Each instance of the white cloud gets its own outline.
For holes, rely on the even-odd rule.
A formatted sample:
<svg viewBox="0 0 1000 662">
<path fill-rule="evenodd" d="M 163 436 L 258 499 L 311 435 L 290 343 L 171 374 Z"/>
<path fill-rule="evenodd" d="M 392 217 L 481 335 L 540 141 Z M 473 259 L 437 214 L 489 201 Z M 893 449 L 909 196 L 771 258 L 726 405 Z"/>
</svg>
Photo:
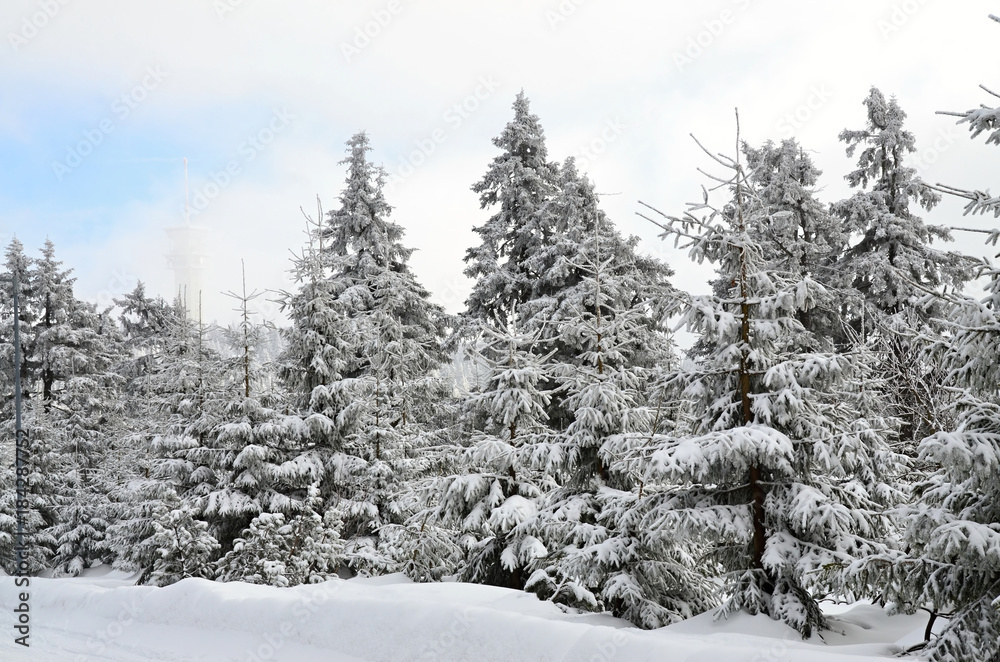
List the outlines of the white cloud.
<svg viewBox="0 0 1000 662">
<path fill-rule="evenodd" d="M 752 142 L 783 138 L 782 117 L 807 105 L 816 85 L 831 92 L 795 130 L 824 172 L 825 200 L 848 194 L 842 177 L 852 166 L 836 134 L 863 125 L 862 100 L 871 84 L 898 96 L 922 147 L 952 121 L 934 110 L 965 109 L 987 99 L 977 84 L 996 84 L 989 66 L 1000 29 L 985 17 L 994 7 L 984 0 L 956 4 L 911 0 L 805 3 L 786 0 L 718 0 L 709 3 L 581 0 L 460 3 L 437 0 L 398 0 L 398 9 L 350 59 L 343 54 L 369 22 L 384 19 L 390 2 L 336 3 L 307 0 L 285 3 L 225 0 L 236 8 L 220 18 L 213 0 L 64 0 L 58 12 L 15 52 L 8 43 L 39 10 L 42 0 L 19 0 L 0 5 L 0 82 L 6 89 L 0 108 L 0 138 L 21 141 L 39 140 L 28 100 L 48 95 L 61 99 L 60 112 L 100 106 L 140 80 L 147 66 L 161 66 L 170 77 L 142 107 L 141 128 L 180 144 L 186 134 L 211 154 L 234 154 L 245 127 L 256 127 L 279 105 L 294 109 L 296 121 L 198 217 L 215 232 L 212 288 L 225 291 L 238 286 L 240 258 L 246 259 L 250 288 L 285 287 L 288 251 L 302 245 L 300 204 L 311 210 L 317 192 L 331 208 L 342 183 L 343 142 L 358 129 L 370 132 L 376 158 L 393 171 L 440 127 L 446 136 L 413 174 L 388 194 L 416 252 L 412 266 L 438 299 L 456 311 L 465 293 L 461 257 L 474 238 L 470 228 L 487 218 L 470 189 L 497 151 L 490 142 L 510 117 L 510 102 L 523 86 L 546 130 L 552 159 L 560 160 L 600 137 L 605 123 L 619 117 L 628 126 L 586 167 L 603 193 L 605 210 L 627 231 L 654 245 L 657 230 L 635 216 L 638 198 L 675 213 L 698 196 L 702 180 L 694 168 L 709 165 L 688 134 L 693 132 L 712 150 L 731 151 L 736 137 L 732 109 L 739 105 L 744 137 Z M 105 212 L 115 228 L 111 234 L 87 234 L 24 210 L 14 190 L 1 191 L 11 231 L 50 235 L 67 264 L 77 269 L 80 293 L 96 298 L 119 267 L 146 279 L 152 288 L 169 295 L 162 228 L 180 221 L 180 161 L 176 177 L 132 194 L 110 181 Z M 966 186 L 989 187 L 997 152 L 962 135 L 927 166 L 927 176 Z M 495 77 L 499 87 L 456 127 L 444 118 L 448 109 L 475 94 L 482 77 Z M 700 54 L 678 72 L 675 56 L 691 44 L 701 43 Z M 193 183 L 226 164 L 192 160 Z M 957 207 L 949 202 L 927 220 L 954 225 Z M 679 282 L 705 277 L 674 258 Z M 213 294 L 211 314 L 225 316 L 230 304 Z M 887 36 L 879 26 L 894 16 L 906 18 Z M 179 159 L 185 153 L 134 156 Z M 83 125 L 102 118 L 80 113 Z M 962 242 L 978 250 L 978 236 Z"/>
</svg>

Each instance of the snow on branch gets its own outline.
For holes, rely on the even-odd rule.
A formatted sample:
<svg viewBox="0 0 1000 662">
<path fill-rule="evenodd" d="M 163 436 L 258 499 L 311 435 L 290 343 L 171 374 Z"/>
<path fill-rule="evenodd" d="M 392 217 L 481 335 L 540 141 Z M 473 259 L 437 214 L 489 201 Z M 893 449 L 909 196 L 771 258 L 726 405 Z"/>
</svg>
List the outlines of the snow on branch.
<svg viewBox="0 0 1000 662">
<path fill-rule="evenodd" d="M 989 191 L 971 191 L 938 183 L 932 186 L 927 184 L 928 188 L 969 200 L 964 209 L 963 215 L 992 213 L 996 217 L 1000 217 L 1000 197 L 992 195 Z M 996 244 L 996 238 L 990 237 L 989 243 Z"/>
</svg>

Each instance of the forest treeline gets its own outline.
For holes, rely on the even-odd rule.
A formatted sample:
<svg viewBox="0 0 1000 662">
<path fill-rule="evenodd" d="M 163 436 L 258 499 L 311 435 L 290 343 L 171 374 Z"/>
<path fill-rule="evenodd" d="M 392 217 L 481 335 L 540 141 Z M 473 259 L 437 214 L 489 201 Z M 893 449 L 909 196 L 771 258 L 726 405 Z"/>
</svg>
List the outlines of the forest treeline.
<svg viewBox="0 0 1000 662">
<path fill-rule="evenodd" d="M 296 288 L 279 296 L 290 324 L 280 331 L 280 352 L 270 351 L 275 333 L 253 315 L 255 294 L 235 293 L 241 320 L 224 330 L 196 321 L 183 304 L 147 295 L 141 282 L 106 311 L 75 297 L 72 273 L 61 264 L 50 241 L 32 258 L 15 238 L 6 249 L 5 273 L 21 279 L 22 382 L 30 467 L 26 538 L 30 571 L 72 576 L 99 562 L 139 574 L 139 582 L 164 586 L 188 577 L 289 586 L 340 576 L 404 572 L 416 581 L 460 580 L 523 589 L 569 607 L 610 613 L 652 629 L 713 609 L 766 614 L 807 636 L 827 626 L 820 601 L 869 599 L 899 612 L 926 611 L 949 622 L 923 644 L 922 654 L 933 660 L 997 659 L 1000 654 L 1000 271 L 988 261 L 945 250 L 950 230 L 921 219 L 948 193 L 968 198 L 967 213 L 1000 215 L 1000 201 L 987 193 L 929 186 L 909 164 L 917 145 L 897 101 L 872 88 L 852 129 L 839 135 L 858 167 L 845 175 L 853 193 L 834 203 L 820 200 L 821 174 L 794 138 L 719 155 L 706 135 L 703 201 L 675 214 L 642 204 L 639 209 L 695 261 L 715 268 L 710 294 L 694 295 L 677 286 L 671 266 L 640 251 L 603 213 L 593 185 L 572 160 L 551 160 L 542 127 L 522 92 L 513 103 L 514 117 L 493 141 L 499 152 L 473 187 L 489 215 L 464 259 L 472 289 L 462 314 L 450 315 L 432 301 L 407 264 L 412 252 L 383 192 L 386 172 L 369 161 L 369 137 L 361 132 L 346 142 L 346 179 L 334 210 L 311 219 L 307 240 L 292 263 Z M 4 459 L 0 481 L 0 563 L 13 573 L 15 540 L 11 289 L 9 279 L 0 283 Z M 1000 145 L 1000 109 L 984 107 L 958 114 L 976 136 Z M 678 351 L 671 334 L 675 324 L 697 338 L 690 350 Z M 964 293 L 975 278 L 986 285 L 986 295 Z"/>
</svg>

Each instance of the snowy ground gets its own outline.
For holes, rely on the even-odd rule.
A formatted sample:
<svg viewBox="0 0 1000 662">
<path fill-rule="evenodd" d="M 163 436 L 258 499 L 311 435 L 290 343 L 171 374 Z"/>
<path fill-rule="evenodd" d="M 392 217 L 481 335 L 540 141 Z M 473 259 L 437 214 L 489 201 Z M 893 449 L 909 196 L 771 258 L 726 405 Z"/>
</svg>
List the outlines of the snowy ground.
<svg viewBox="0 0 1000 662">
<path fill-rule="evenodd" d="M 926 621 L 925 616 L 886 617 L 878 607 L 859 604 L 835 616 L 836 631 L 805 643 L 793 631 L 764 617 L 740 616 L 718 623 L 708 614 L 659 631 L 642 631 L 605 615 L 567 613 L 524 592 L 466 584 L 413 584 L 401 576 L 332 582 L 286 589 L 189 579 L 167 588 L 136 587 L 122 574 L 97 570 L 78 579 L 32 579 L 30 589 L 31 649 L 14 644 L 13 611 L 17 604 L 13 577 L 0 577 L 0 660 L 7 662 L 83 662 L 87 661 L 140 662 L 161 660 L 261 662 L 272 659 L 292 662 L 425 661 L 598 662 L 621 661 L 732 662 L 817 662 L 885 660 L 917 639 Z"/>
</svg>

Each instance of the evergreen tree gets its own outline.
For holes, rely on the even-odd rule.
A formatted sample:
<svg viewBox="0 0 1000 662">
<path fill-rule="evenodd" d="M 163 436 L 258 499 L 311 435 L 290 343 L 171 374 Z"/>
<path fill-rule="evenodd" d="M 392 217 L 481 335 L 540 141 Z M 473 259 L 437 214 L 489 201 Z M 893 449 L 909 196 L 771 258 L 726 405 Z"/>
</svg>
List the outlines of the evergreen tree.
<svg viewBox="0 0 1000 662">
<path fill-rule="evenodd" d="M 547 438 L 534 444 L 532 460 L 556 486 L 537 500 L 537 516 L 519 526 L 523 533 L 541 540 L 549 553 L 535 560 L 527 587 L 540 595 L 578 607 L 601 610 L 606 609 L 646 627 L 657 627 L 699 610 L 697 597 L 688 593 L 665 608 L 661 605 L 687 592 L 687 587 L 668 581 L 670 571 L 676 578 L 679 565 L 669 567 L 638 540 L 624 513 L 630 510 L 634 481 L 609 469 L 615 451 L 610 450 L 617 435 L 649 430 L 653 416 L 648 405 L 655 365 L 672 362 L 672 347 L 663 322 L 676 305 L 676 293 L 669 284 L 670 268 L 657 260 L 636 255 L 636 238 L 624 240 L 599 208 L 591 183 L 577 174 L 572 158 L 560 170 L 560 187 L 547 207 L 557 221 L 554 241 L 536 253 L 538 297 L 527 301 L 517 312 L 529 330 L 548 336 L 547 381 L 543 383 L 551 393 L 546 411 L 551 431 Z M 705 588 L 695 580 L 693 594 Z"/>
<path fill-rule="evenodd" d="M 997 469 L 1000 456 L 1000 409 L 996 387 L 1000 372 L 995 350 L 1000 319 L 1000 270 L 991 266 L 985 268 L 987 296 L 981 300 L 963 299 L 953 304 L 946 322 L 947 340 L 939 339 L 928 354 L 948 370 L 948 385 L 959 392 L 954 402 L 955 424 L 922 439 L 919 457 L 933 469 L 914 488 L 915 502 L 903 509 L 905 551 L 884 554 L 855 563 L 850 570 L 854 583 L 876 586 L 891 609 L 911 613 L 922 608 L 931 612 L 924 658 L 938 662 L 969 659 L 994 660 L 1000 656 L 1000 620 L 996 607 L 1000 594 L 1000 513 L 997 506 L 1000 489 Z M 940 635 L 932 638 L 931 627 L 938 615 L 948 615 L 949 623 Z"/>
<path fill-rule="evenodd" d="M 144 390 L 149 377 L 155 369 L 156 361 L 160 358 L 171 329 L 177 322 L 178 309 L 167 302 L 161 297 L 149 297 L 146 293 L 144 284 L 140 281 L 133 290 L 113 301 L 120 310 L 119 321 L 126 354 L 118 371 L 128 382 L 128 393 L 134 395 L 127 403 L 135 414 L 139 414 L 139 408 L 144 402 Z"/>
<path fill-rule="evenodd" d="M 153 472 L 157 459 L 151 447 L 162 411 L 159 406 L 156 384 L 168 352 L 168 344 L 181 326 L 183 310 L 168 303 L 160 297 L 148 297 L 143 282 L 138 282 L 134 290 L 113 301 L 120 310 L 119 321 L 123 342 L 123 354 L 115 370 L 124 382 L 121 400 L 125 420 L 114 444 L 116 468 L 109 476 L 107 491 L 110 502 L 110 516 L 106 536 L 106 545 L 114 557 L 113 564 L 118 569 L 134 572 L 150 568 L 156 556 L 156 550 L 150 548 L 154 521 L 162 511 L 164 500 L 176 496 L 172 486 L 156 479 Z"/>
<path fill-rule="evenodd" d="M 573 378 L 581 367 L 591 367 L 592 338 L 584 329 L 583 316 L 613 324 L 616 319 L 611 310 L 629 311 L 637 338 L 617 345 L 617 364 L 647 369 L 671 360 L 673 351 L 665 321 L 676 309 L 676 294 L 669 281 L 672 271 L 669 266 L 653 257 L 638 255 L 638 237 L 623 238 L 601 209 L 592 183 L 577 172 L 574 159 L 569 158 L 559 171 L 558 187 L 544 207 L 545 215 L 552 220 L 551 238 L 531 254 L 526 267 L 534 276 L 531 297 L 517 309 L 518 327 L 529 333 L 537 332 L 548 341 L 539 347 L 547 354 L 552 349 L 553 377 L 544 386 L 553 393 L 546 410 L 551 428 L 564 431 L 574 420 L 573 408 L 563 403 L 569 392 L 562 376 Z M 596 268 L 602 269 L 603 289 L 594 289 Z"/>
<path fill-rule="evenodd" d="M 828 343 L 839 341 L 841 345 L 846 341 L 841 324 L 841 311 L 836 300 L 852 296 L 845 289 L 836 264 L 847 244 L 848 236 L 839 217 L 831 214 L 825 205 L 816 198 L 816 188 L 821 172 L 815 166 L 806 151 L 793 139 L 787 139 L 776 145 L 770 141 L 755 149 L 744 143 L 743 150 L 747 160 L 748 176 L 762 204 L 771 210 L 767 221 L 760 229 L 761 258 L 770 270 L 785 274 L 810 277 L 824 286 L 830 296 L 811 310 L 799 312 L 801 324 L 819 340 Z"/>
<path fill-rule="evenodd" d="M 906 116 L 894 98 L 887 100 L 879 90 L 873 87 L 864 102 L 867 112 L 865 129 L 843 131 L 839 136 L 847 145 L 848 157 L 860 150 L 857 169 L 845 176 L 851 186 L 861 189 L 849 198 L 833 205 L 831 211 L 842 219 L 845 229 L 860 238 L 849 247 L 837 266 L 850 280 L 849 285 L 861 295 L 865 309 L 855 306 L 847 314 L 847 320 L 859 334 L 864 323 L 866 338 L 876 337 L 882 348 L 894 414 L 902 419 L 901 441 L 909 455 L 919 438 L 934 431 L 928 423 L 936 419 L 942 406 L 933 397 L 942 376 L 931 366 L 918 362 L 919 352 L 909 335 L 909 329 L 926 330 L 929 320 L 940 315 L 935 299 L 924 296 L 945 287 L 960 288 L 970 275 L 968 260 L 957 254 L 932 248 L 933 240 L 951 240 L 947 228 L 925 224 L 912 209 L 915 204 L 929 211 L 940 201 L 940 195 L 917 178 L 914 169 L 906 165 L 907 155 L 916 151 L 915 137 L 902 127 Z"/>
<path fill-rule="evenodd" d="M 113 555 L 106 545 L 105 532 L 111 515 L 108 491 L 117 484 L 123 468 L 115 450 L 124 422 L 122 399 L 123 380 L 116 370 L 123 356 L 122 340 L 117 326 L 106 312 L 98 312 L 95 305 L 80 301 L 73 296 L 68 272 L 60 273 L 52 244 L 47 242 L 36 268 L 36 293 L 45 296 L 35 340 L 35 355 L 42 363 L 43 410 L 47 408 L 46 418 L 52 425 L 54 451 L 58 454 L 58 489 L 62 497 L 58 523 L 50 530 L 58 545 L 53 562 L 59 572 L 75 575 L 85 568 L 99 562 L 111 562 Z"/>
<path fill-rule="evenodd" d="M 695 204 L 683 218 L 664 217 L 663 231 L 686 241 L 693 259 L 711 261 L 728 287 L 709 296 L 691 296 L 681 322 L 702 338 L 698 360 L 685 362 L 669 376 L 668 384 L 691 405 L 692 428 L 675 434 L 655 435 L 652 442 L 660 447 L 650 457 L 645 482 L 669 482 L 676 486 L 655 498 L 660 502 L 645 515 L 643 526 L 711 546 L 708 558 L 722 567 L 726 581 L 723 615 L 742 610 L 766 614 L 791 626 L 806 636 L 826 623 L 817 601 L 832 585 L 830 569 L 884 550 L 890 522 L 884 511 L 900 494 L 889 481 L 901 472 L 900 458 L 890 451 L 882 423 L 861 418 L 849 403 L 858 401 L 860 367 L 848 356 L 813 351 L 797 313 L 810 310 L 823 295 L 823 287 L 808 276 L 793 276 L 767 270 L 760 238 L 771 216 L 737 159 L 714 158 L 730 170 L 731 202 L 721 207 Z"/>
<path fill-rule="evenodd" d="M 437 503 L 434 514 L 437 521 L 457 529 L 466 558 L 461 574 L 462 580 L 520 589 L 524 587 L 526 568 L 537 558 L 546 554 L 544 546 L 521 526 L 535 518 L 540 497 L 556 485 L 552 472 L 540 467 L 548 454 L 545 406 L 549 395 L 538 387 L 546 378 L 544 365 L 546 357 L 538 357 L 531 349 L 539 339 L 510 329 L 503 334 L 484 326 L 482 345 L 476 348 L 476 357 L 487 369 L 484 389 L 471 395 L 468 405 L 480 419 L 460 459 L 457 473 L 439 480 L 436 486 Z"/>
<path fill-rule="evenodd" d="M 14 237 L 5 250 L 5 268 L 0 282 L 2 321 L 0 336 L 1 357 L 4 367 L 0 381 L 4 385 L 2 409 L 4 439 L 15 440 L 13 375 L 14 355 L 13 338 L 12 275 L 17 271 L 19 283 L 19 330 L 22 346 L 21 383 L 23 400 L 25 404 L 24 429 L 28 456 L 27 467 L 29 471 L 27 494 L 30 506 L 25 510 L 24 535 L 30 574 L 46 569 L 56 542 L 45 529 L 55 521 L 54 500 L 54 487 L 38 468 L 39 464 L 46 468 L 52 461 L 52 456 L 44 444 L 32 444 L 32 430 L 34 422 L 31 414 L 34 384 L 30 358 L 27 353 L 31 345 L 31 335 L 37 309 L 33 295 L 31 275 L 31 260 L 24 252 L 23 244 Z M 15 443 L 8 443 L 3 449 L 3 462 L 0 483 L 4 488 L 0 504 L 0 562 L 9 575 L 15 572 L 14 544 L 16 529 L 15 488 Z"/>
<path fill-rule="evenodd" d="M 72 272 L 62 269 L 52 242 L 46 241 L 40 258 L 27 261 L 19 244 L 13 244 L 8 254 L 10 267 L 17 263 L 25 286 L 22 301 L 31 323 L 22 336 L 25 349 L 22 380 L 26 398 L 25 423 L 29 439 L 29 501 L 38 516 L 31 519 L 45 529 L 32 531 L 32 541 L 44 556 L 52 557 L 60 571 L 75 574 L 94 562 L 111 560 L 103 542 L 107 513 L 105 477 L 109 446 L 120 423 L 119 395 L 121 382 L 113 370 L 120 354 L 120 341 L 115 324 L 93 306 L 74 297 Z"/>
<path fill-rule="evenodd" d="M 513 103 L 514 118 L 492 142 L 504 152 L 493 159 L 484 177 L 471 188 L 480 195 L 481 209 L 497 207 L 497 211 L 485 224 L 473 229 L 481 238 L 480 245 L 467 250 L 465 275 L 475 280 L 467 305 L 466 318 L 487 321 L 502 330 L 516 307 L 538 295 L 535 279 L 539 272 L 532 270 L 531 259 L 540 248 L 549 244 L 554 238 L 553 220 L 546 207 L 557 186 L 557 167 L 549 162 L 543 131 L 537 116 L 531 113 L 528 100 L 522 90 Z"/>
<path fill-rule="evenodd" d="M 866 128 L 859 130 L 844 130 L 839 138 L 848 144 L 847 155 L 852 156 L 861 148 L 858 158 L 858 168 L 845 177 L 852 187 L 862 189 L 846 200 L 833 204 L 833 212 L 841 218 L 847 231 L 860 235 L 860 240 L 850 246 L 840 266 L 850 273 L 855 288 L 878 310 L 891 314 L 913 306 L 926 292 L 944 285 L 960 286 L 967 277 L 967 265 L 958 255 L 931 248 L 933 239 L 951 240 L 947 228 L 926 224 L 912 212 L 911 203 L 930 211 L 940 200 L 940 196 L 915 177 L 915 169 L 906 166 L 906 155 L 916 151 L 915 136 L 902 128 L 906 116 L 894 98 L 887 100 L 878 89 L 872 88 L 864 103 L 867 109 Z"/>
<path fill-rule="evenodd" d="M 542 498 L 537 517 L 523 526 L 541 540 L 550 553 L 536 560 L 527 587 L 542 596 L 580 608 L 608 610 L 643 627 L 658 627 L 698 613 L 713 604 L 710 583 L 696 569 L 693 557 L 671 544 L 656 544 L 639 527 L 637 490 L 639 486 L 630 473 L 611 469 L 621 450 L 621 439 L 638 434 L 649 434 L 658 422 L 649 401 L 655 372 L 648 358 L 669 363 L 673 359 L 667 337 L 650 318 L 650 310 L 671 307 L 676 293 L 665 283 L 655 280 L 642 289 L 642 271 L 613 249 L 623 246 L 605 218 L 577 246 L 579 254 L 568 258 L 568 265 L 582 274 L 582 281 L 564 291 L 559 325 L 561 346 L 575 350 L 571 363 L 556 364 L 572 422 L 558 434 L 547 459 L 561 483 Z"/>
<path fill-rule="evenodd" d="M 149 380 L 150 396 L 155 409 L 150 424 L 150 450 L 154 457 L 149 478 L 140 477 L 127 482 L 125 490 L 116 494 L 117 501 L 128 505 L 129 518 L 120 520 L 115 526 L 115 539 L 112 544 L 123 551 L 120 565 L 143 569 L 139 581 L 171 582 L 187 576 L 206 576 L 210 570 L 191 566 L 195 561 L 209 563 L 220 544 L 209 532 L 207 523 L 196 519 L 203 512 L 205 498 L 220 482 L 214 468 L 219 458 L 211 434 L 222 421 L 221 387 L 223 376 L 223 360 L 207 343 L 209 328 L 203 322 L 190 322 L 183 306 L 177 301 L 174 306 L 177 312 L 169 331 L 164 349 Z M 173 554 L 183 555 L 185 571 L 180 572 L 173 565 L 178 557 L 163 554 L 158 546 L 171 534 L 175 539 Z M 184 551 L 193 544 L 201 551 L 190 554 Z"/>
<path fill-rule="evenodd" d="M 268 367 L 259 363 L 259 348 L 265 337 L 264 328 L 250 320 L 249 304 L 260 293 L 246 293 L 245 276 L 242 294 L 229 293 L 239 303 L 240 321 L 227 330 L 226 337 L 234 352 L 232 357 L 224 361 L 221 390 L 217 397 L 220 411 L 217 424 L 205 435 L 205 463 L 215 477 L 214 484 L 200 496 L 198 513 L 210 526 L 210 531 L 219 542 L 222 553 L 228 553 L 236 540 L 255 518 L 273 515 L 291 518 L 308 509 L 305 500 L 309 489 L 321 479 L 319 467 L 294 461 L 294 454 L 311 441 L 303 433 L 305 428 L 300 417 L 280 413 L 283 397 L 273 390 Z"/>
<path fill-rule="evenodd" d="M 319 414 L 334 422 L 321 456 L 325 467 L 322 495 L 342 512 L 346 560 L 354 571 L 366 574 L 396 569 L 396 562 L 380 542 L 378 532 L 383 526 L 404 524 L 412 513 L 401 493 L 420 467 L 416 454 L 434 410 L 433 402 L 447 393 L 437 371 L 444 357 L 439 345 L 447 323 L 443 310 L 429 302 L 429 292 L 418 283 L 407 263 L 413 250 L 402 245 L 403 228 L 389 218 L 392 210 L 383 197 L 385 172 L 368 161 L 369 138 L 362 132 L 348 140 L 347 177 L 339 208 L 329 213 L 325 225 L 311 236 L 311 249 L 298 266 L 300 294 L 285 299 L 293 318 L 284 374 L 289 387 L 298 393 L 306 415 Z"/>
<path fill-rule="evenodd" d="M 328 509 L 323 517 L 319 516 L 308 503 L 303 510 L 286 521 L 286 517 L 280 513 L 262 513 L 253 519 L 241 538 L 237 539 L 233 549 L 219 560 L 219 578 L 223 581 L 242 581 L 255 584 L 266 584 L 280 587 L 322 582 L 335 576 L 342 559 L 343 547 L 336 532 L 340 527 L 338 510 Z"/>
<path fill-rule="evenodd" d="M 947 372 L 942 384 L 957 394 L 952 400 L 949 425 L 938 425 L 919 445 L 920 458 L 931 468 L 914 487 L 914 503 L 903 510 L 905 551 L 887 554 L 857 563 L 851 568 L 854 582 L 876 586 L 891 609 L 911 613 L 923 608 L 931 612 L 922 657 L 937 662 L 969 659 L 1000 660 L 1000 620 L 996 606 L 1000 596 L 1000 552 L 997 463 L 1000 453 L 1000 409 L 996 386 L 1000 371 L 995 351 L 1000 320 L 1000 270 L 985 261 L 976 275 L 986 279 L 986 297 L 978 301 L 967 297 L 935 297 L 936 303 L 946 314 L 938 321 L 945 333 L 932 338 L 922 359 Z M 996 109 L 984 106 L 962 113 L 949 113 L 968 123 L 973 138 L 987 131 L 987 144 L 997 144 Z M 1000 213 L 996 199 L 987 192 L 942 187 L 945 192 L 968 198 L 966 213 Z M 949 623 L 938 636 L 932 636 L 932 627 L 939 615 L 949 615 Z M 1000 234 L 990 231 L 987 242 L 995 244 Z"/>
<path fill-rule="evenodd" d="M 211 578 L 212 569 L 211 562 L 218 552 L 218 542 L 207 532 L 208 524 L 196 518 L 190 508 L 181 503 L 176 499 L 165 501 L 161 515 L 153 521 L 153 534 L 150 540 L 150 548 L 157 552 L 148 575 L 149 582 L 157 586 L 166 586 L 190 577 Z"/>
</svg>

